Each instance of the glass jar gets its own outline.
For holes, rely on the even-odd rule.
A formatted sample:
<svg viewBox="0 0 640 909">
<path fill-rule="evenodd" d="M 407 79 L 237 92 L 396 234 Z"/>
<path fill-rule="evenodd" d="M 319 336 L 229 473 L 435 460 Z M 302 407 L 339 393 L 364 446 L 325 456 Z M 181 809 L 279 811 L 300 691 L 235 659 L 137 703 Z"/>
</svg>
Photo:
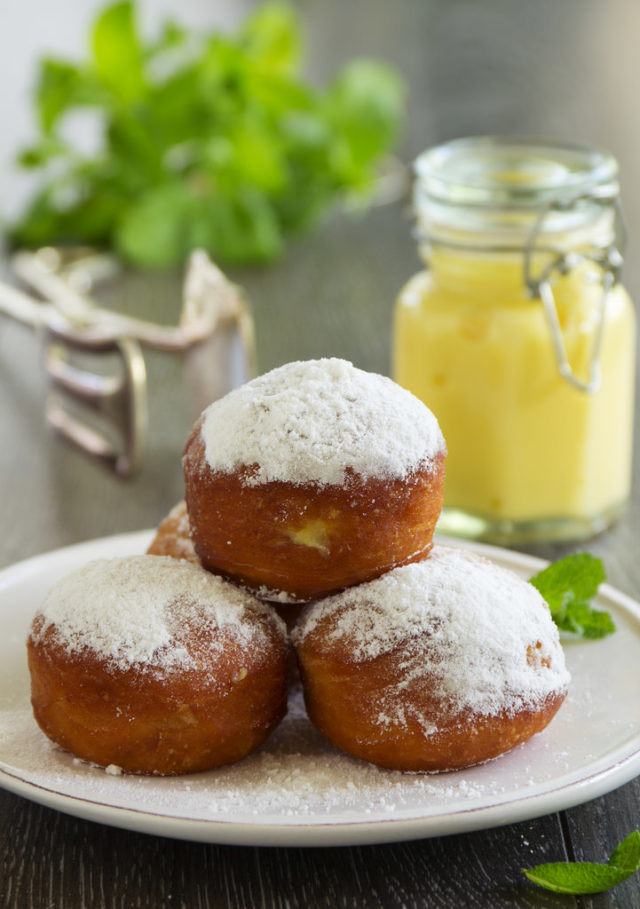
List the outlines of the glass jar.
<svg viewBox="0 0 640 909">
<path fill-rule="evenodd" d="M 437 415 L 448 445 L 444 510 L 438 528 L 441 532 L 502 542 L 581 539 L 605 528 L 622 512 L 630 492 L 635 358 L 635 318 L 630 298 L 618 281 L 622 225 L 618 200 L 617 164 L 609 154 L 591 148 L 519 138 L 486 137 L 457 140 L 426 152 L 416 160 L 415 208 L 419 249 L 427 268 L 413 277 L 400 293 L 394 313 L 393 378 L 423 400 Z"/>
</svg>

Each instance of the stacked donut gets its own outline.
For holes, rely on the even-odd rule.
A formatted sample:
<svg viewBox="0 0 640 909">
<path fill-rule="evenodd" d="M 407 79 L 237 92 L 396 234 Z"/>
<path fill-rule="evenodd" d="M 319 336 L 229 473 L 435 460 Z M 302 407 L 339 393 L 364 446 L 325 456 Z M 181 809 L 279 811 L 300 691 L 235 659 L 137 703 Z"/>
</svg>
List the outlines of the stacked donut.
<svg viewBox="0 0 640 909">
<path fill-rule="evenodd" d="M 61 580 L 50 592 L 34 620 L 27 644 L 33 709 L 37 723 L 52 740 L 81 759 L 133 772 L 172 774 L 206 770 L 241 759 L 259 745 L 277 725 L 286 711 L 286 628 L 271 609 L 252 596 L 192 563 L 164 556 L 143 555 L 93 561 Z"/>
<path fill-rule="evenodd" d="M 263 741 L 284 713 L 286 674 L 285 616 L 297 657 L 309 718 L 332 743 L 353 755 L 393 769 L 437 771 L 467 766 L 501 754 L 545 727 L 565 698 L 569 678 L 549 608 L 533 587 L 507 571 L 466 552 L 432 544 L 442 504 L 446 447 L 435 417 L 419 400 L 387 378 L 358 370 L 342 360 L 331 359 L 288 364 L 246 384 L 208 407 L 194 428 L 183 454 L 186 496 L 161 525 L 146 557 L 89 569 L 89 582 L 100 591 L 98 608 L 109 616 L 108 629 L 97 631 L 95 608 L 86 608 L 87 579 L 74 578 L 68 590 L 55 590 L 34 623 L 29 643 L 35 716 L 47 734 L 82 758 L 140 771 L 182 772 L 236 760 Z M 68 693 L 76 671 L 97 679 L 91 708 L 70 731 Z M 133 585 L 138 600 L 157 604 L 138 614 L 125 592 Z M 112 746 L 139 723 L 124 755 Z M 118 700 L 126 705 L 126 721 L 112 709 Z M 55 676 L 71 666 L 70 680 Z M 77 745 L 83 736 L 98 746 Z M 163 745 L 163 763 L 153 757 Z"/>
</svg>

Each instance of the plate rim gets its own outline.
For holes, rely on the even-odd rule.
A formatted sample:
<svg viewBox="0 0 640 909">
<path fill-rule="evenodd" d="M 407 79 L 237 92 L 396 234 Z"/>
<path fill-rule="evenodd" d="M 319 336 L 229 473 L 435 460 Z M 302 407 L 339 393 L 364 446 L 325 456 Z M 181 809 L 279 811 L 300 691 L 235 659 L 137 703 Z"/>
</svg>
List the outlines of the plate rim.
<svg viewBox="0 0 640 909">
<path fill-rule="evenodd" d="M 276 821 L 232 821 L 218 818 L 200 819 L 110 804 L 46 786 L 20 776 L 16 769 L 0 761 L 0 787 L 26 799 L 76 817 L 118 828 L 190 841 L 255 846 L 347 846 L 406 841 L 498 827 L 574 807 L 622 786 L 640 774 L 640 739 L 638 735 L 635 750 L 594 772 L 555 786 L 545 785 L 544 791 L 516 796 L 494 804 L 464 807 L 463 802 L 449 812 L 418 817 L 393 817 L 367 820 L 317 819 L 311 823 L 285 818 Z M 94 538 L 31 556 L 0 570 L 0 593 L 61 559 L 74 561 L 96 550 L 144 551 L 155 531 L 147 529 Z M 537 556 L 480 542 L 438 536 L 437 542 L 479 553 L 519 571 L 539 570 L 549 562 Z M 609 584 L 602 584 L 598 598 L 608 600 L 640 621 L 640 602 Z"/>
</svg>

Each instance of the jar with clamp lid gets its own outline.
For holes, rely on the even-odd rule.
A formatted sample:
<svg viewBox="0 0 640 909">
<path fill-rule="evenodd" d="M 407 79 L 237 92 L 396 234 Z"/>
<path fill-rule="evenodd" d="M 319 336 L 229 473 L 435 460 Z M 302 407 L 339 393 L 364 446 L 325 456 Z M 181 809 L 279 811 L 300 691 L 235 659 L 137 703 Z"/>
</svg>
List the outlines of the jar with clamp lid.
<svg viewBox="0 0 640 909">
<path fill-rule="evenodd" d="M 439 528 L 441 532 L 505 542 L 582 539 L 605 528 L 623 511 L 630 492 L 636 338 L 633 305 L 619 281 L 624 233 L 618 197 L 618 167 L 612 156 L 594 148 L 519 138 L 487 137 L 454 141 L 426 152 L 415 161 L 415 208 L 419 249 L 426 266 L 403 287 L 395 307 L 393 338 L 393 378 L 426 402 L 439 419 L 448 447 L 445 505 Z"/>
</svg>

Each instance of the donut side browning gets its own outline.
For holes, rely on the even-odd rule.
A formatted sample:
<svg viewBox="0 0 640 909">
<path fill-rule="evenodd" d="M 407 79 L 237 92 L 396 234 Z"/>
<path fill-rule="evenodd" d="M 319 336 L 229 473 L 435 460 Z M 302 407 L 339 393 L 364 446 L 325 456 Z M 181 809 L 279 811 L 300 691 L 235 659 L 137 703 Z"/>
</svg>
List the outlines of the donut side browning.
<svg viewBox="0 0 640 909">
<path fill-rule="evenodd" d="M 186 446 L 184 459 L 186 498 L 195 550 L 204 566 L 264 594 L 264 589 L 282 592 L 301 603 L 376 577 L 393 567 L 424 557 L 431 547 L 434 529 L 442 507 L 445 456 L 443 452 L 427 467 L 406 478 L 365 478 L 349 472 L 343 486 L 318 486 L 275 481 L 257 485 L 248 484 L 251 468 L 232 474 L 213 473 L 206 462 L 203 439 L 197 425 Z"/>
<path fill-rule="evenodd" d="M 345 653 L 343 658 L 316 652 L 306 644 L 297 649 L 307 711 L 312 722 L 333 744 L 355 757 L 394 770 L 435 772 L 459 769 L 494 758 L 510 750 L 545 728 L 559 709 L 567 691 L 556 692 L 535 708 L 527 707 L 516 712 L 502 711 L 495 715 L 483 716 L 467 710 L 450 713 L 438 695 L 436 681 L 422 680 L 420 685 L 409 686 L 403 695 L 403 720 L 385 716 L 386 693 L 395 689 L 403 671 L 401 654 L 389 654 L 366 663 L 353 664 Z M 433 725 L 432 729 L 423 721 L 426 716 Z"/>
<path fill-rule="evenodd" d="M 241 759 L 259 745 L 279 723 L 286 710 L 286 643 L 273 634 L 271 646 L 249 653 L 232 640 L 226 641 L 222 660 L 217 658 L 209 673 L 206 639 L 194 644 L 202 653 L 197 669 L 168 670 L 163 674 L 132 667 L 122 672 L 89 650 L 71 653 L 58 642 L 55 628 L 49 628 L 36 644 L 32 635 L 27 644 L 34 716 L 45 735 L 78 757 L 103 766 L 112 764 L 131 772 L 166 774 L 188 773 L 209 769 Z"/>
<path fill-rule="evenodd" d="M 513 572 L 463 550 L 436 545 L 426 559 L 403 566 L 377 579 L 306 606 L 291 635 L 299 661 L 307 711 L 313 723 L 334 744 L 354 756 L 396 770 L 433 772 L 459 769 L 497 757 L 544 729 L 559 709 L 567 693 L 570 676 L 549 607 L 535 588 Z"/>
</svg>

